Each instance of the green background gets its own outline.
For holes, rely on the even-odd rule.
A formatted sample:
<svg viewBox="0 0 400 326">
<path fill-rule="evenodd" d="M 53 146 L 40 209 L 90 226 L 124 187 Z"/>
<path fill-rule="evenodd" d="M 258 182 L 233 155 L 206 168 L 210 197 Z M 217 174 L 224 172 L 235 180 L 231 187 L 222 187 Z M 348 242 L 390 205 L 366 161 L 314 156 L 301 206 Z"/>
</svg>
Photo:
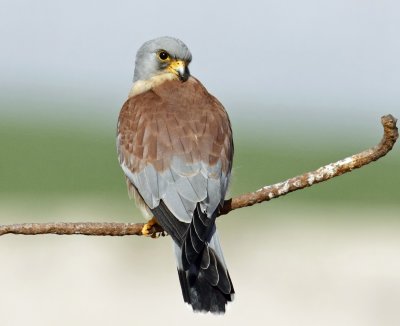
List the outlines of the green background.
<svg viewBox="0 0 400 326">
<path fill-rule="evenodd" d="M 1 155 L 0 172 L 0 194 L 3 199 L 21 196 L 42 202 L 47 197 L 76 197 L 95 196 L 104 197 L 111 206 L 115 200 L 120 201 L 126 198 L 126 189 L 123 175 L 116 158 L 115 137 L 115 122 L 109 121 L 107 130 L 103 124 L 96 128 L 96 119 L 86 125 L 58 122 L 45 122 L 16 120 L 7 117 L 0 122 L 1 135 L 0 140 Z M 382 132 L 366 136 L 361 131 L 353 136 L 347 141 L 342 137 L 333 138 L 317 131 L 314 135 L 310 133 L 294 134 L 289 130 L 284 133 L 276 129 L 271 132 L 262 132 L 268 129 L 267 121 L 264 126 L 255 124 L 251 128 L 241 127 L 239 121 L 233 121 L 234 126 L 235 152 L 232 182 L 230 194 L 233 196 L 258 189 L 263 186 L 275 183 L 349 156 L 374 145 L 380 140 Z M 398 168 L 400 162 L 399 151 L 396 147 L 393 151 L 379 161 L 324 183 L 288 195 L 284 198 L 279 199 L 280 204 L 291 205 L 303 204 L 308 205 L 336 203 L 340 205 L 368 206 L 373 205 L 400 206 L 398 186 L 400 182 L 400 174 Z M 273 199 L 268 205 L 278 201 Z M 377 116 L 376 125 L 380 124 Z M 342 128 L 343 134 L 348 132 Z"/>
</svg>

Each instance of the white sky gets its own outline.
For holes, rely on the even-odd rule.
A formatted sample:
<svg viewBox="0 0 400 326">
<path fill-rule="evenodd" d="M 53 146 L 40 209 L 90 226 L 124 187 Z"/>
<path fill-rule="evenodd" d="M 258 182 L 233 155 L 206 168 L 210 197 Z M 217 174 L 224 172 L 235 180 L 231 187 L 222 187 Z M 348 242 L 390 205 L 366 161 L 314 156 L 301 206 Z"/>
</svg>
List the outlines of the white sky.
<svg viewBox="0 0 400 326">
<path fill-rule="evenodd" d="M 33 114 L 26 105 L 27 100 L 34 103 L 35 111 L 42 107 L 61 114 L 73 112 L 75 103 L 87 103 L 86 114 L 100 108 L 99 115 L 107 119 L 115 119 L 130 87 L 136 50 L 146 40 L 163 35 L 177 36 L 186 42 L 193 54 L 191 72 L 201 80 L 211 92 L 223 102 L 233 117 L 266 122 L 273 117 L 273 125 L 285 118 L 288 123 L 312 116 L 311 122 L 342 120 L 344 112 L 346 118 L 353 119 L 362 113 L 368 125 L 374 124 L 381 115 L 389 112 L 400 115 L 400 2 L 381 0 L 327 0 L 211 1 L 136 1 L 130 0 L 110 1 L 0 0 L 0 102 L 22 104 L 20 110 L 25 115 Z M 14 106 L 4 105 L 0 109 L 5 112 Z M 14 109 L 6 114 L 17 114 Z"/>
</svg>

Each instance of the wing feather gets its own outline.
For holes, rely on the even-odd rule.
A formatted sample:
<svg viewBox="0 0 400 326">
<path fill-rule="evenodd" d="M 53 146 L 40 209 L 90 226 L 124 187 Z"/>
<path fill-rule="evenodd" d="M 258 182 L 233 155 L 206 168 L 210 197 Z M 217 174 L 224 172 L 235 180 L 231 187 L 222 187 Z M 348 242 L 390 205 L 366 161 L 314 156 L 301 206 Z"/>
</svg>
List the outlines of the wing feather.
<svg viewBox="0 0 400 326">
<path fill-rule="evenodd" d="M 211 301 L 204 298 L 220 298 L 222 303 L 221 311 L 225 310 L 224 305 L 233 298 L 234 291 L 218 240 L 215 225 L 215 220 L 226 195 L 232 166 L 233 149 L 232 134 L 229 119 L 222 105 L 193 77 L 184 83 L 177 81 L 167 81 L 157 87 L 128 99 L 121 110 L 118 125 L 117 144 L 119 161 L 129 183 L 128 187 L 141 199 L 154 215 L 160 224 L 172 237 L 176 245 L 178 271 L 185 301 L 192 304 L 195 310 L 211 310 Z M 214 294 L 203 292 L 211 287 L 222 291 Z"/>
<path fill-rule="evenodd" d="M 229 119 L 222 105 L 193 77 L 186 82 L 168 81 L 153 89 L 129 98 L 123 106 L 119 118 L 117 144 L 120 163 L 126 176 L 165 229 L 178 241 L 183 245 L 182 250 L 189 263 L 195 261 L 200 254 L 204 256 L 204 266 L 213 265 L 215 269 L 208 272 L 211 282 L 216 285 L 219 281 L 217 262 L 213 252 L 203 254 L 205 244 L 209 239 L 219 207 L 223 203 L 229 182 L 233 152 L 232 134 Z"/>
</svg>

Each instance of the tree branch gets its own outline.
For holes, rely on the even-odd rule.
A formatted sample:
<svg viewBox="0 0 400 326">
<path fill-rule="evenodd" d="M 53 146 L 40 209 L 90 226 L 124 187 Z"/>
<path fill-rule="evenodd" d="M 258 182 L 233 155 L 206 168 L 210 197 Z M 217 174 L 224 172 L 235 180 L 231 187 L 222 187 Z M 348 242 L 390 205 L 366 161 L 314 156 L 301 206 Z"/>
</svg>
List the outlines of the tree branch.
<svg viewBox="0 0 400 326">
<path fill-rule="evenodd" d="M 384 134 L 381 142 L 377 145 L 364 151 L 341 160 L 324 166 L 314 171 L 308 172 L 279 183 L 264 187 L 254 192 L 245 194 L 225 201 L 220 213 L 220 215 L 225 215 L 233 210 L 249 206 L 283 196 L 291 192 L 305 188 L 351 171 L 366 165 L 386 155 L 393 147 L 398 137 L 398 130 L 396 125 L 397 119 L 390 115 L 386 115 L 380 119 L 384 129 Z M 89 223 L 32 223 L 5 225 L 0 226 L 0 235 L 9 234 L 21 234 L 26 235 L 49 234 L 67 235 L 78 234 L 83 235 L 108 236 L 142 235 L 143 223 Z M 164 230 L 159 226 L 155 224 L 149 231 L 152 236 Z"/>
<path fill-rule="evenodd" d="M 324 166 L 314 171 L 308 172 L 276 184 L 264 187 L 254 192 L 242 195 L 232 199 L 226 200 L 222 209 L 220 215 L 226 214 L 235 209 L 246 207 L 282 196 L 294 191 L 302 189 L 333 178 L 361 167 L 379 159 L 387 154 L 393 147 L 398 137 L 398 130 L 396 124 L 397 120 L 391 114 L 381 117 L 381 122 L 383 126 L 384 132 L 383 138 L 379 144 L 369 149 L 336 162 Z"/>
</svg>

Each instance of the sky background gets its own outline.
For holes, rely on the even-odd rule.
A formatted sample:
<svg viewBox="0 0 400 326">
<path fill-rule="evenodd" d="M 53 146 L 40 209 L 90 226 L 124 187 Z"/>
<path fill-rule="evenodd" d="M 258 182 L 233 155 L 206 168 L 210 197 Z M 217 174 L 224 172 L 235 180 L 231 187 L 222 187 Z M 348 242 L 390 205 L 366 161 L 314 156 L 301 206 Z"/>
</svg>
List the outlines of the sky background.
<svg viewBox="0 0 400 326">
<path fill-rule="evenodd" d="M 162 35 L 176 36 L 186 42 L 194 55 L 190 70 L 225 104 L 234 120 L 257 122 L 269 129 L 290 127 L 310 130 L 310 124 L 295 125 L 301 120 L 329 128 L 331 124 L 348 126 L 350 121 L 353 126 L 373 129 L 379 116 L 387 113 L 400 114 L 400 93 L 397 88 L 400 83 L 400 43 L 398 39 L 400 6 L 398 1 L 350 0 L 324 1 L 216 1 L 187 2 L 179 0 L 167 3 L 156 1 L 38 1 L 2 0 L 0 6 L 0 83 L 2 100 L 8 104 L 2 108 L 12 115 L 22 114 L 27 118 L 70 119 L 78 121 L 94 113 L 99 121 L 114 121 L 130 87 L 133 73 L 135 53 L 144 41 Z"/>
<path fill-rule="evenodd" d="M 389 113 L 400 118 L 400 82 L 399 1 L 365 0 L 179 1 L 112 1 L 0 0 L 0 223 L 79 221 L 143 221 L 139 213 L 128 199 L 124 179 L 116 158 L 115 131 L 118 114 L 131 86 L 136 52 L 143 42 L 162 35 L 177 36 L 188 45 L 193 55 L 191 71 L 225 106 L 230 115 L 234 133 L 235 155 L 231 192 L 233 196 L 315 169 L 375 145 L 382 135 L 380 116 Z M 183 304 L 169 237 L 154 240 L 135 237 L 0 236 L 1 281 L 0 310 L 3 325 L 134 325 L 138 324 L 242 325 L 246 323 L 280 326 L 289 325 L 398 326 L 400 322 L 400 197 L 399 144 L 388 156 L 359 170 L 270 202 L 233 212 L 217 221 L 223 248 L 237 295 L 225 318 L 193 315 Z"/>
</svg>

